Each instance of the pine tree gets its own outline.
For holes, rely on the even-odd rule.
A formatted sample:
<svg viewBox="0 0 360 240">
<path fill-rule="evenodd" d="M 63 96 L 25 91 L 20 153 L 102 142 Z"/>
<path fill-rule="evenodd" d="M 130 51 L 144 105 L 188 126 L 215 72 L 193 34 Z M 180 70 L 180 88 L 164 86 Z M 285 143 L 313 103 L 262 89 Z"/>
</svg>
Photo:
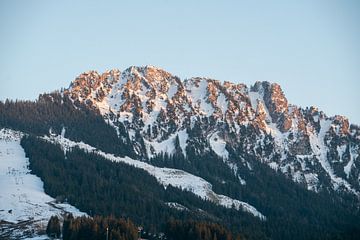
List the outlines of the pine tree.
<svg viewBox="0 0 360 240">
<path fill-rule="evenodd" d="M 68 240 L 70 237 L 71 223 L 73 220 L 74 219 L 72 214 L 67 214 L 69 215 L 65 216 L 62 229 L 63 237 L 64 240 Z"/>
<path fill-rule="evenodd" d="M 59 238 L 61 234 L 60 223 L 60 221 L 58 217 L 56 216 L 52 216 L 49 221 L 47 227 L 46 231 L 47 235 L 51 237 L 55 237 Z"/>
</svg>

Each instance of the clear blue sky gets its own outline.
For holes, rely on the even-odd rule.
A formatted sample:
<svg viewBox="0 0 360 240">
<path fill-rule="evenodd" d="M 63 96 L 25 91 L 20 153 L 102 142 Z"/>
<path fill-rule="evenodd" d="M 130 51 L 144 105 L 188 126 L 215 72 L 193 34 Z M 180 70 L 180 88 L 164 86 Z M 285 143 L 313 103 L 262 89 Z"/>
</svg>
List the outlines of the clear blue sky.
<svg viewBox="0 0 360 240">
<path fill-rule="evenodd" d="M 100 71 L 113 68 L 124 69 L 132 65 L 155 65 L 183 78 L 195 76 L 205 76 L 217 79 L 251 84 L 258 80 L 267 80 L 280 83 L 288 99 L 291 103 L 304 107 L 314 105 L 329 115 L 340 114 L 349 117 L 351 122 L 360 124 L 360 1 L 332 0 L 320 1 L 315 0 L 305 1 L 194 1 L 115 1 L 36 1 L 0 0 L 0 99 L 35 99 L 39 93 L 47 92 L 67 86 L 80 73 L 92 69 Z"/>
</svg>

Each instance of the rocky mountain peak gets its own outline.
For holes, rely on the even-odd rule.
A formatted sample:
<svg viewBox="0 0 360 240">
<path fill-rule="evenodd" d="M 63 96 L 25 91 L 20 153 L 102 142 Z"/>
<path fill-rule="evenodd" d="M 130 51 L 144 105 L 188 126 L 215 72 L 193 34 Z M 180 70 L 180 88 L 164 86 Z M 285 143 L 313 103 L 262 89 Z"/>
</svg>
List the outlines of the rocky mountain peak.
<svg viewBox="0 0 360 240">
<path fill-rule="evenodd" d="M 357 181 L 358 171 L 355 163 L 360 155 L 359 149 L 360 143 L 359 128 L 353 125 L 349 126 L 349 120 L 341 116 L 329 117 L 314 107 L 305 109 L 289 104 L 279 84 L 263 81 L 259 81 L 249 88 L 246 85 L 220 81 L 208 78 L 194 77 L 182 81 L 177 77 L 159 68 L 152 66 L 139 67 L 133 66 L 122 72 L 113 70 L 100 74 L 94 71 L 84 73 L 75 79 L 66 93 L 75 102 L 82 102 L 100 112 L 116 128 L 123 129 L 127 132 L 136 152 L 140 158 L 149 159 L 161 153 L 186 155 L 189 146 L 196 143 L 196 153 L 201 154 L 208 151 L 214 152 L 226 161 L 230 160 L 228 148 L 240 154 L 250 155 L 267 163 L 273 168 L 291 176 L 294 181 L 303 183 L 311 190 L 318 191 L 323 185 L 319 176 L 324 176 L 334 189 L 341 187 L 360 196 Z"/>
<path fill-rule="evenodd" d="M 132 80 L 133 82 L 137 82 L 142 81 L 152 85 L 162 86 L 164 85 L 168 85 L 176 82 L 177 77 L 174 76 L 168 72 L 160 68 L 155 67 L 150 65 L 148 65 L 141 67 L 133 66 L 126 69 L 123 73 L 123 78 L 125 78 L 128 80 Z"/>
<path fill-rule="evenodd" d="M 251 92 L 257 92 L 261 96 L 263 100 L 273 123 L 277 124 L 277 125 L 282 132 L 286 132 L 291 128 L 292 124 L 291 118 L 288 113 L 289 111 L 289 107 L 288 102 L 279 84 L 275 83 L 272 83 L 265 81 L 262 82 L 258 81 L 251 87 Z"/>
<path fill-rule="evenodd" d="M 93 101 L 101 102 L 110 92 L 113 86 L 119 79 L 120 75 L 120 70 L 115 69 L 104 72 L 101 76 L 97 71 L 91 71 L 85 72 L 81 74 L 71 83 L 69 88 L 64 92 L 70 95 L 71 99 L 78 101 L 83 102 L 89 105 L 92 105 Z"/>
</svg>

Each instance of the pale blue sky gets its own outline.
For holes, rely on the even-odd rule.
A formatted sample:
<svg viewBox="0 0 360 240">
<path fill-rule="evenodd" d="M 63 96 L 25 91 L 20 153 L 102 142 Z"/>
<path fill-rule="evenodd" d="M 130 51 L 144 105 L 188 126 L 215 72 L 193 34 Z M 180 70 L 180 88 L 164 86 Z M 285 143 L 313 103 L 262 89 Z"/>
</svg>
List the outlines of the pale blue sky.
<svg viewBox="0 0 360 240">
<path fill-rule="evenodd" d="M 183 78 L 195 76 L 205 76 L 217 79 L 252 84 L 257 80 L 267 80 L 280 83 L 288 99 L 291 103 L 304 107 L 314 105 L 329 115 L 340 114 L 349 117 L 351 122 L 360 124 L 360 1 L 348 1 L 344 0 L 308 1 L 184 1 L 89 1 L 36 1 L 0 0 L 0 99 L 35 99 L 39 93 L 47 92 L 65 87 L 80 73 L 92 69 L 100 71 L 113 68 L 124 69 L 132 65 L 155 65 Z"/>
</svg>

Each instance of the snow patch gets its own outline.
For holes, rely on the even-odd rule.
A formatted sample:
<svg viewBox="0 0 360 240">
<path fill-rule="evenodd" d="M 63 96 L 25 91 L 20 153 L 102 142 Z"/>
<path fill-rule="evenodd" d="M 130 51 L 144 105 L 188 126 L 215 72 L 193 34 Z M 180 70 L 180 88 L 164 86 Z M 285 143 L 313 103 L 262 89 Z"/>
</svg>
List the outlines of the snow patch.
<svg viewBox="0 0 360 240">
<path fill-rule="evenodd" d="M 219 137 L 218 133 L 217 132 L 213 134 L 212 134 L 209 139 L 209 142 L 212 149 L 218 156 L 224 158 L 222 159 L 227 159 L 229 158 L 229 154 L 227 150 L 226 149 L 226 143 L 223 139 Z"/>
<path fill-rule="evenodd" d="M 167 202 L 165 203 L 168 207 L 173 208 L 180 211 L 189 211 L 187 210 L 189 209 L 184 206 L 178 203 L 174 202 Z"/>
<path fill-rule="evenodd" d="M 337 146 L 337 149 L 339 157 L 339 161 L 342 162 L 343 162 L 343 158 L 342 160 L 343 155 L 346 151 L 347 145 L 340 145 L 342 146 Z"/>
<path fill-rule="evenodd" d="M 184 156 L 186 157 L 186 149 L 188 137 L 188 135 L 186 131 L 186 129 L 179 131 L 178 134 L 180 146 L 182 150 Z"/>
<path fill-rule="evenodd" d="M 313 191 L 318 192 L 319 188 L 318 190 L 318 181 L 319 183 L 318 175 L 315 173 L 307 173 L 303 175 L 305 176 L 304 177 L 307 185 L 308 190 L 309 190 Z"/>
<path fill-rule="evenodd" d="M 278 163 L 275 162 L 271 162 L 267 164 L 271 167 L 269 168 L 271 168 L 276 171 L 277 171 L 279 167 Z"/>
<path fill-rule="evenodd" d="M 179 144 L 181 149 L 184 156 L 186 156 L 186 150 L 188 135 L 186 131 L 186 129 L 177 132 L 169 136 L 169 138 L 161 142 L 156 141 L 156 140 L 152 141 L 145 139 L 144 140 L 146 146 L 147 152 L 147 154 L 149 158 L 153 157 L 158 154 L 165 153 L 169 155 L 173 155 L 175 152 L 175 142 L 177 135 L 179 138 Z M 153 151 L 155 152 L 151 152 L 151 149 L 155 150 Z"/>
<path fill-rule="evenodd" d="M 223 114 L 225 114 L 227 112 L 228 108 L 228 102 L 224 94 L 222 93 L 221 92 L 217 98 L 217 106 L 221 109 Z"/>
<path fill-rule="evenodd" d="M 359 155 L 358 153 L 358 149 L 350 148 L 350 158 L 349 162 L 345 165 L 344 169 L 345 175 L 346 173 L 347 178 L 349 178 L 351 170 L 354 164 L 354 160 L 356 160 L 357 159 Z"/>
<path fill-rule="evenodd" d="M 259 96 L 261 95 L 257 92 L 249 92 L 249 97 L 251 105 L 254 111 L 256 111 L 257 107 L 257 103 L 258 105 L 257 101 L 263 98 L 261 97 L 263 96 Z"/>
<path fill-rule="evenodd" d="M 99 110 L 101 115 L 104 115 L 108 114 L 111 109 L 110 108 L 108 97 L 106 96 L 101 102 L 97 101 L 96 103 L 96 107 L 97 106 Z"/>
<path fill-rule="evenodd" d="M 66 133 L 65 127 L 63 127 L 61 131 L 61 137 L 65 137 L 65 133 Z"/>
<path fill-rule="evenodd" d="M 178 90 L 178 86 L 174 84 L 172 84 L 169 89 L 168 92 L 168 99 L 172 99 L 175 94 L 176 94 Z"/>
<path fill-rule="evenodd" d="M 209 102 L 208 103 L 207 96 L 208 92 L 207 87 L 208 87 L 208 83 L 206 79 L 201 79 L 195 84 L 196 79 L 190 79 L 187 83 L 186 85 L 187 91 L 192 100 L 192 105 L 194 109 L 198 109 L 200 113 L 206 116 L 211 116 L 214 112 L 215 110 Z"/>
</svg>

